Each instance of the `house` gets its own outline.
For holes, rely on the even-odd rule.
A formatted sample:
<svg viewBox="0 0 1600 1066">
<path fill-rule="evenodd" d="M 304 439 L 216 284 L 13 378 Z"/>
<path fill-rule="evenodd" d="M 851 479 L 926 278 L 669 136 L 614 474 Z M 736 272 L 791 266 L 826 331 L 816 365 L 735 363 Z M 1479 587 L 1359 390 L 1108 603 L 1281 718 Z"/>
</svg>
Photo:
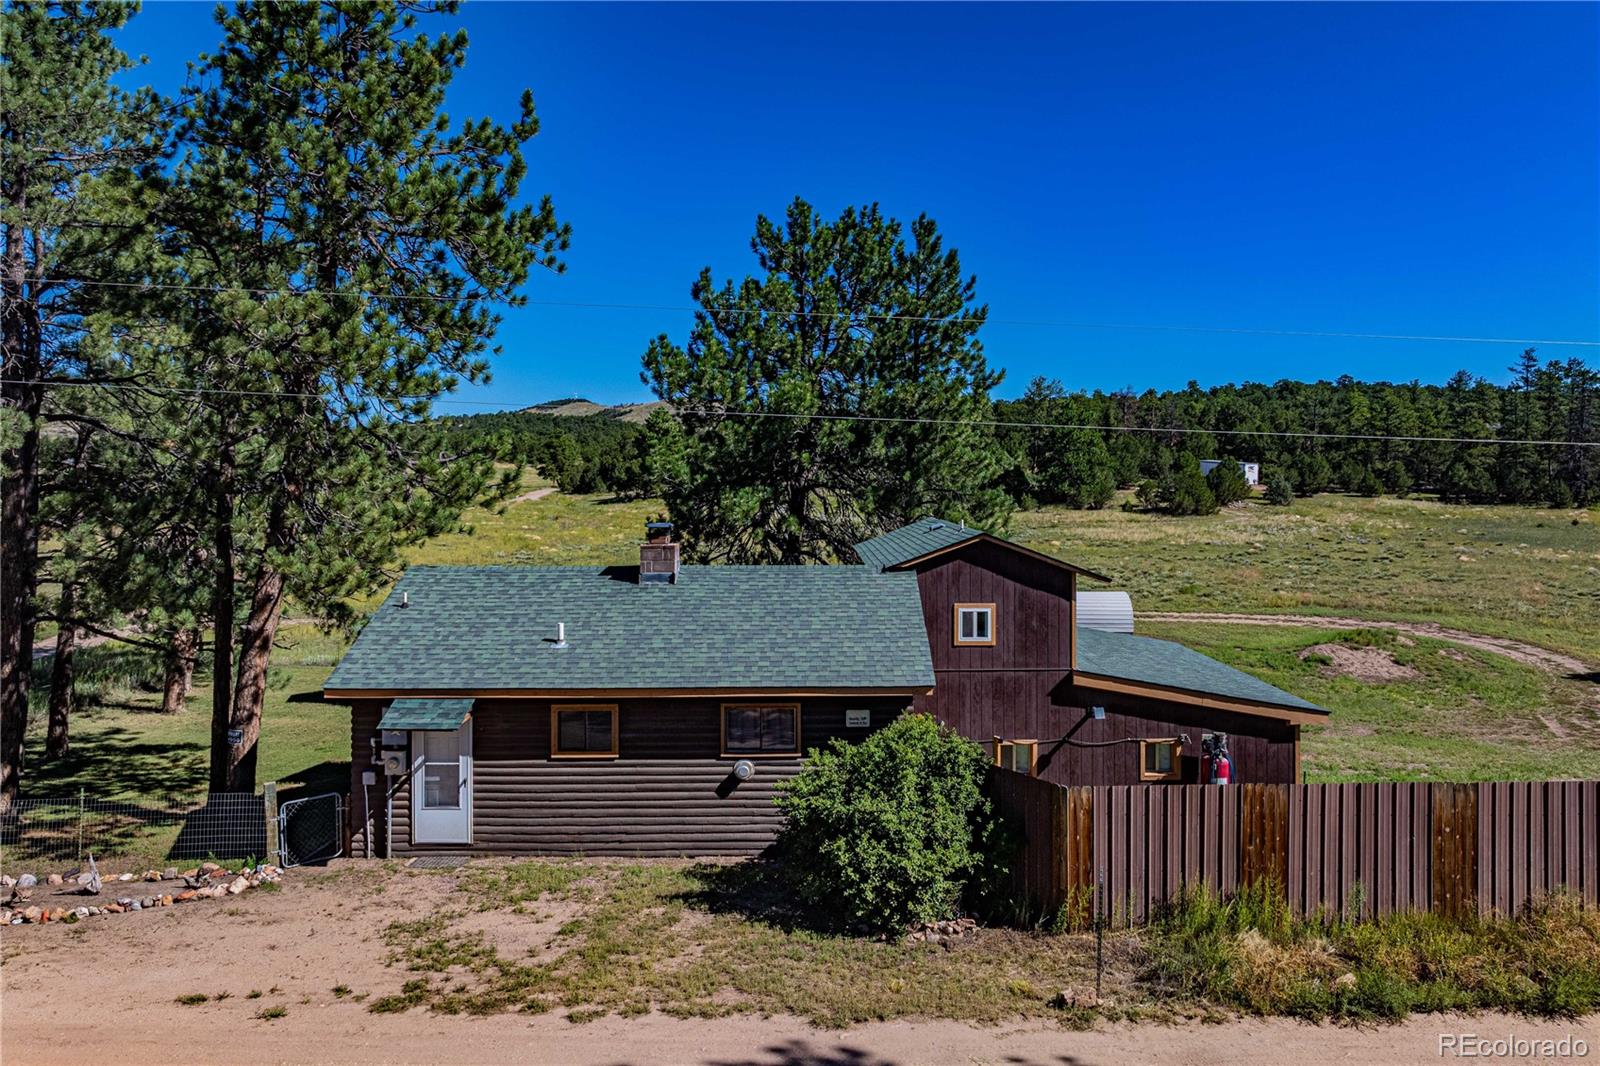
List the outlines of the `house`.
<svg viewBox="0 0 1600 1066">
<path fill-rule="evenodd" d="M 682 566 L 668 524 L 652 524 L 636 565 L 597 567 L 413 567 L 396 585 L 328 679 L 323 695 L 352 709 L 352 847 L 358 855 L 448 851 L 620 854 L 728 854 L 760 851 L 779 828 L 773 786 L 799 770 L 803 752 L 837 738 L 860 739 L 909 709 L 931 713 L 986 746 L 998 763 L 1055 781 L 1094 784 L 1200 780 L 1200 745 L 1206 734 L 1228 733 L 1237 780 L 1288 782 L 1298 778 L 1298 728 L 1326 711 L 1177 644 L 1077 625 L 1077 583 L 1101 575 L 984 532 L 931 518 L 859 544 L 859 566 Z"/>
<path fill-rule="evenodd" d="M 1260 485 L 1260 463 L 1238 461 L 1238 465 L 1243 473 L 1247 484 L 1254 488 Z M 1202 475 L 1209 475 L 1223 460 L 1205 459 L 1198 461 Z"/>
</svg>

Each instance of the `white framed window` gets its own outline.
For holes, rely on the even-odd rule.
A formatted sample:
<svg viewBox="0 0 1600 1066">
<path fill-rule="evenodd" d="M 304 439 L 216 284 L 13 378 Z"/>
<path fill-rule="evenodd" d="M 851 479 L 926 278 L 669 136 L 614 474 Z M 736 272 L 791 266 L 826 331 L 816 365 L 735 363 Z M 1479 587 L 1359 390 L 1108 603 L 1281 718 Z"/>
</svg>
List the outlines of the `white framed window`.
<svg viewBox="0 0 1600 1066">
<path fill-rule="evenodd" d="M 995 603 L 956 603 L 954 607 L 954 644 L 962 645 L 991 646 L 995 644 Z"/>
</svg>

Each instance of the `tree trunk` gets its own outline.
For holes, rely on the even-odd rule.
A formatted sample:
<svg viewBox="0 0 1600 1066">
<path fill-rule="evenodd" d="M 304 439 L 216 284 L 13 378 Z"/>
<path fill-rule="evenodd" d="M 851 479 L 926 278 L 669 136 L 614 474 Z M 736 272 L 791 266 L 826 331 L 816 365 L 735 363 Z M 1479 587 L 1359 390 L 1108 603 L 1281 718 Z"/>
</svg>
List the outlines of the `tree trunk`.
<svg viewBox="0 0 1600 1066">
<path fill-rule="evenodd" d="M 34 298 L 25 292 L 28 281 L 21 222 L 8 223 L 4 229 L 4 270 L 0 277 L 0 363 L 0 404 L 17 417 L 12 445 L 0 453 L 0 811 L 11 809 L 20 790 L 35 623 L 33 600 L 37 577 L 37 474 L 43 389 L 35 383 L 42 371 L 38 308 Z M 11 194 L 7 205 L 17 218 L 24 217 L 27 205 L 23 196 Z"/>
<path fill-rule="evenodd" d="M 69 751 L 69 722 L 75 703 L 75 675 L 74 662 L 77 645 L 78 629 L 73 618 L 75 607 L 76 587 L 69 583 L 63 586 L 58 611 L 61 621 L 57 636 L 48 705 L 48 728 L 44 758 L 48 760 L 63 759 Z"/>
<path fill-rule="evenodd" d="M 264 560 L 258 568 L 248 616 L 240 631 L 240 645 L 229 727 L 228 763 L 225 792 L 249 792 L 254 790 L 257 761 L 257 749 L 271 650 L 281 618 L 284 587 L 284 575 Z"/>
<path fill-rule="evenodd" d="M 172 714 L 183 710 L 191 690 L 200 637 L 199 630 L 191 628 L 179 628 L 169 636 L 164 671 L 162 714 Z"/>
<path fill-rule="evenodd" d="M 233 449 L 227 438 L 228 428 L 225 421 L 220 431 L 224 441 L 218 460 L 217 483 L 214 487 L 214 546 L 216 554 L 212 610 L 213 621 L 212 718 L 209 785 L 210 792 L 228 792 L 230 760 L 228 736 L 232 699 L 229 681 L 233 674 L 235 591 L 235 548 L 233 534 Z"/>
</svg>

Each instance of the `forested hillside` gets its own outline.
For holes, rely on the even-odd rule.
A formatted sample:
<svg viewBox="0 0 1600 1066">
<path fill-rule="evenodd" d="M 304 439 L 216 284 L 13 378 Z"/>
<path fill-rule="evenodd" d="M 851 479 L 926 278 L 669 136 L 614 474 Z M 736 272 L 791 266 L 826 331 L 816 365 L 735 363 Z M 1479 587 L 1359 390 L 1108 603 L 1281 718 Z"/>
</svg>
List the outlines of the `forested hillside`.
<svg viewBox="0 0 1600 1066">
<path fill-rule="evenodd" d="M 1370 495 L 1427 491 L 1449 502 L 1500 502 L 1562 506 L 1600 503 L 1600 386 L 1600 373 L 1577 359 L 1540 363 L 1531 349 L 1516 363 L 1510 385 L 1498 386 L 1462 371 L 1443 384 L 1292 380 L 1167 391 L 1068 394 L 1058 383 L 1036 380 L 1021 399 L 996 403 L 996 419 L 1002 422 L 1071 424 L 1104 427 L 1098 432 L 1020 428 L 999 430 L 1009 452 L 1019 459 L 1009 485 L 1014 498 L 1051 502 L 1103 503 L 1110 495 L 1084 500 L 1082 487 L 1098 469 L 1108 469 L 1117 486 L 1166 477 L 1184 453 L 1200 458 L 1226 457 L 1263 463 L 1263 480 L 1286 476 L 1294 492 L 1307 494 L 1336 489 Z M 1489 443 L 1495 440 L 1549 441 L 1555 444 Z M 1305 434 L 1309 436 L 1260 436 L 1256 433 Z"/>
<path fill-rule="evenodd" d="M 1513 369 L 1513 383 L 1502 387 L 1462 371 L 1443 384 L 1288 380 L 1163 391 L 1070 392 L 1059 382 L 1036 379 L 1021 398 L 993 403 L 996 442 L 1008 457 L 1001 483 L 1016 507 L 1058 503 L 1082 507 L 1104 506 L 1117 488 L 1147 484 L 1147 503 L 1158 508 L 1160 490 L 1181 478 L 1191 459 L 1226 457 L 1262 463 L 1263 481 L 1303 495 L 1336 490 L 1368 495 L 1426 492 L 1451 502 L 1586 506 L 1600 502 L 1600 373 L 1576 359 L 1540 364 L 1531 349 Z M 566 491 L 654 495 L 647 472 L 648 436 L 640 422 L 625 421 L 622 408 L 559 400 L 521 411 L 450 418 L 442 424 L 461 443 L 489 444 L 501 460 L 531 464 Z M 1546 445 L 1493 442 L 1501 440 L 1549 441 Z M 594 414 L 555 414 L 557 408 Z"/>
</svg>

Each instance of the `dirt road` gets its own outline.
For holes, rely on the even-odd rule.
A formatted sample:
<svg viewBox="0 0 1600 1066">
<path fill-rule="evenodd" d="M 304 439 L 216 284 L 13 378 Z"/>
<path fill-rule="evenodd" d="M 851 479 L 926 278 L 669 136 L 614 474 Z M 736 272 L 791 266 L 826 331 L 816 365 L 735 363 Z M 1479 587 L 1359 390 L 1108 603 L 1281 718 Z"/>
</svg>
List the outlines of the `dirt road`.
<svg viewBox="0 0 1600 1066">
<path fill-rule="evenodd" d="M 789 1018 L 688 1020 L 651 1015 L 631 1019 L 609 1018 L 579 1026 L 547 1016 L 530 1019 L 505 1015 L 481 1018 L 419 1014 L 374 1017 L 352 1003 L 306 1009 L 274 1022 L 218 1018 L 223 1011 L 153 1005 L 146 1009 L 108 1010 L 102 1019 L 92 1017 L 99 1009 L 57 1009 L 55 1017 L 39 1017 L 31 1006 L 19 1010 L 8 994 L 4 1021 L 5 1061 L 23 1066 L 78 1066 L 89 1061 L 123 1065 L 192 1062 L 470 1066 L 505 1063 L 598 1066 L 690 1064 L 784 1066 L 880 1066 L 945 1063 L 1031 1064 L 1237 1066 L 1239 1062 L 1322 1064 L 1439 1063 L 1440 1033 L 1471 1033 L 1486 1039 L 1583 1039 L 1591 1057 L 1600 1053 L 1600 1030 L 1593 1023 L 1533 1023 L 1501 1016 L 1430 1018 L 1381 1029 L 1328 1028 L 1283 1021 L 1249 1021 L 1218 1025 L 1120 1027 L 1085 1034 L 1037 1026 L 980 1028 L 957 1023 L 884 1023 L 839 1032 L 819 1031 Z M 1534 1056 L 1510 1060 L 1520 1063 L 1564 1061 Z"/>
<path fill-rule="evenodd" d="M 1427 623 L 1303 615 L 1148 611 L 1139 613 L 1139 618 L 1152 621 L 1298 627 L 1333 629 L 1381 629 L 1443 640 L 1504 656 L 1520 663 L 1563 676 L 1590 674 L 1594 667 L 1575 657 L 1523 642 L 1450 628 L 1433 623 Z"/>
<path fill-rule="evenodd" d="M 1285 1021 L 1107 1027 L 1083 1034 L 1036 1021 L 987 1028 L 955 1022 L 891 1022 L 837 1031 L 817 1029 L 796 1018 L 745 1015 L 706 1020 L 650 1015 L 572 1023 L 557 1011 L 542 1015 L 446 1016 L 422 1011 L 374 1015 L 364 1004 L 397 991 L 410 974 L 387 965 L 380 931 L 391 921 L 427 916 L 448 903 L 449 880 L 385 875 L 370 865 L 345 863 L 326 872 L 290 871 L 281 890 L 60 925 L 9 927 L 0 932 L 0 1060 L 11 1066 L 201 1062 L 255 1063 L 576 1064 L 733 1064 L 853 1066 L 936 1063 L 1217 1064 L 1293 1062 L 1298 1066 L 1339 1063 L 1439 1062 L 1439 1034 L 1465 1032 L 1500 1038 L 1582 1037 L 1600 1057 L 1600 1017 L 1568 1024 L 1503 1017 L 1423 1017 L 1392 1028 L 1360 1029 L 1314 1026 Z M 182 1005 L 178 996 L 209 996 L 199 1005 Z M 285 1010 L 277 1019 L 261 1019 L 262 1010 Z"/>
</svg>

